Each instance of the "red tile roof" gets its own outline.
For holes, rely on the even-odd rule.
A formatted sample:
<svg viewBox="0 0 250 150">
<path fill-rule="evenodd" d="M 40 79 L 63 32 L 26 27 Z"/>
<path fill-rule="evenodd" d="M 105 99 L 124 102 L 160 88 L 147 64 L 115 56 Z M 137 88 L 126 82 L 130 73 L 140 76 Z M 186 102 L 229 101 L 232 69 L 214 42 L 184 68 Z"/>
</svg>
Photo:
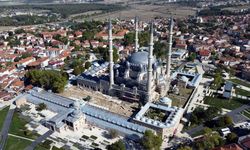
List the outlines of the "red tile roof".
<svg viewBox="0 0 250 150">
<path fill-rule="evenodd" d="M 215 150 L 244 150 L 242 148 L 238 146 L 239 145 L 234 143 L 232 144 L 226 145 L 212 149 Z"/>
<path fill-rule="evenodd" d="M 200 56 L 209 56 L 210 55 L 210 51 L 208 50 L 200 50 L 199 53 Z"/>
</svg>

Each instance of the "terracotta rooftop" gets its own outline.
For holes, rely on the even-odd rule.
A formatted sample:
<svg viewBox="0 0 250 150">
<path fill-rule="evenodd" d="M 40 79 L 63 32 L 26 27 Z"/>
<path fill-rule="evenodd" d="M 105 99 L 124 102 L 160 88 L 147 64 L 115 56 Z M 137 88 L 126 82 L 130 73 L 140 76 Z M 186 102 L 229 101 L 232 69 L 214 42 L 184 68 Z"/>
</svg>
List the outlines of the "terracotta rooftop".
<svg viewBox="0 0 250 150">
<path fill-rule="evenodd" d="M 226 145 L 212 149 L 215 150 L 244 150 L 242 148 L 238 146 L 239 145 L 234 143 L 232 144 Z"/>
</svg>

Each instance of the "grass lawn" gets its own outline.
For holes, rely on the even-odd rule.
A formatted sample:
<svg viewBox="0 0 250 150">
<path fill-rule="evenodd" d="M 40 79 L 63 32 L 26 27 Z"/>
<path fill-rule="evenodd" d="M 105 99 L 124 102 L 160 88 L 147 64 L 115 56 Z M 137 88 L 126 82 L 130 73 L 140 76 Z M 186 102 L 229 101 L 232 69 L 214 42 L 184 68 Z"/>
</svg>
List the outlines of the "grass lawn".
<svg viewBox="0 0 250 150">
<path fill-rule="evenodd" d="M 203 135 L 205 133 L 203 132 L 205 131 L 201 130 L 196 132 L 192 134 L 191 133 L 191 137 L 193 137 L 193 138 L 197 136 Z"/>
<path fill-rule="evenodd" d="M 36 146 L 34 150 L 50 150 L 48 149 L 47 149 L 39 145 L 40 146 Z"/>
<path fill-rule="evenodd" d="M 250 96 L 250 91 L 247 91 L 239 88 L 235 88 L 235 91 L 236 95 L 249 96 Z"/>
<path fill-rule="evenodd" d="M 0 131 L 1 131 L 4 121 L 9 109 L 9 107 L 7 107 L 1 110 L 0 111 Z"/>
<path fill-rule="evenodd" d="M 247 82 L 242 81 L 238 79 L 228 79 L 231 81 L 238 84 L 245 86 L 250 88 L 250 84 Z"/>
<path fill-rule="evenodd" d="M 231 110 L 235 109 L 245 104 L 247 104 L 250 102 L 247 100 L 245 100 L 237 98 L 233 98 L 229 100 L 221 98 L 215 97 L 208 97 L 208 96 L 204 98 L 204 103 L 209 105 L 219 107 L 219 108 L 223 108 Z"/>
<path fill-rule="evenodd" d="M 16 135 L 23 136 L 21 137 L 26 137 L 31 139 L 35 139 L 39 136 L 36 134 L 32 133 L 32 132 L 27 130 L 25 126 L 28 123 L 26 119 L 25 118 L 21 118 L 18 112 L 15 112 L 13 116 L 12 121 L 10 128 L 9 133 Z M 26 135 L 25 133 L 26 130 Z"/>
<path fill-rule="evenodd" d="M 24 149 L 32 143 L 31 141 L 26 140 L 18 138 L 12 136 L 8 136 L 7 142 L 5 148 L 5 150 L 22 150 Z"/>
</svg>

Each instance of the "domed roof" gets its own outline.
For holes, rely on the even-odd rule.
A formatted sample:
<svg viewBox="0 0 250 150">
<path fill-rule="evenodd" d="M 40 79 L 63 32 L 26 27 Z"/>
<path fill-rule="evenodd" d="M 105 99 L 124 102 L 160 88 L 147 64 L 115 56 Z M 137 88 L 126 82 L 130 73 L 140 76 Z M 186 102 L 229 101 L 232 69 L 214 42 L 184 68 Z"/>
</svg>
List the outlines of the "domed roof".
<svg viewBox="0 0 250 150">
<path fill-rule="evenodd" d="M 161 99 L 160 97 L 160 102 L 165 103 L 171 102 L 172 100 L 170 98 L 166 97 L 162 97 Z"/>
<path fill-rule="evenodd" d="M 146 65 L 148 64 L 148 52 L 144 51 L 138 51 L 140 52 L 136 52 L 132 54 L 129 58 L 129 62 L 131 63 L 141 65 L 139 64 Z M 154 56 L 152 62 L 153 63 L 155 63 L 156 60 Z"/>
</svg>

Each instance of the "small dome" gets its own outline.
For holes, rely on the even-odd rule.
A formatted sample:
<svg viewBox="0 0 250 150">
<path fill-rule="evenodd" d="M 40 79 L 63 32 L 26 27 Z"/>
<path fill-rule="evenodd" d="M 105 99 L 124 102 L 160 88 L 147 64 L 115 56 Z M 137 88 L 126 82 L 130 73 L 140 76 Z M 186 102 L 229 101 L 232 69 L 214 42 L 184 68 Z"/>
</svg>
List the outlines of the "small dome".
<svg viewBox="0 0 250 150">
<path fill-rule="evenodd" d="M 167 97 L 164 97 L 160 99 L 160 102 L 164 103 L 168 103 L 173 101 L 171 99 Z"/>
<path fill-rule="evenodd" d="M 148 65 L 148 52 L 144 51 L 138 51 L 140 52 L 136 52 L 132 54 L 129 58 L 129 62 L 131 63 L 140 65 L 140 64 L 144 65 Z M 152 63 L 154 64 L 156 61 L 155 57 L 153 57 Z"/>
<path fill-rule="evenodd" d="M 185 76 L 182 76 L 181 79 L 182 81 L 187 82 L 190 80 Z"/>
</svg>

